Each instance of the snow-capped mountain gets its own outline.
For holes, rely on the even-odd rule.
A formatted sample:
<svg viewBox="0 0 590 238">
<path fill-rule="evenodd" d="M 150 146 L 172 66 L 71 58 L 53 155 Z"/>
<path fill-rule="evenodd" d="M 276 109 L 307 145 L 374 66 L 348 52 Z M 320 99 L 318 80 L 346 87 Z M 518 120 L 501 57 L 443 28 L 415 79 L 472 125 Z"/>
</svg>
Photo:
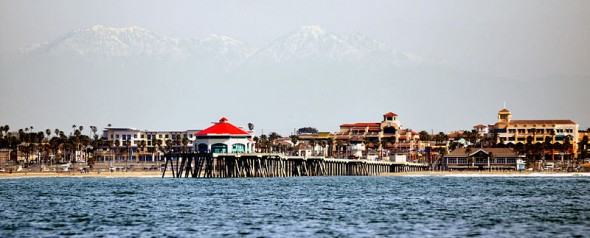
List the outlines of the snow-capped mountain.
<svg viewBox="0 0 590 238">
<path fill-rule="evenodd" d="M 361 34 L 355 34 L 348 36 L 341 36 L 331 33 L 319 26 L 318 25 L 301 27 L 292 33 L 276 40 L 266 47 L 262 49 L 250 59 L 249 65 L 266 65 L 276 63 L 282 63 L 304 61 L 353 62 L 383 63 L 397 65 L 403 65 L 421 63 L 421 58 L 415 55 L 399 52 L 389 48 L 387 46 Z"/>
<path fill-rule="evenodd" d="M 76 30 L 62 36 L 50 42 L 32 46 L 20 51 L 26 55 L 37 57 L 64 57 L 105 58 L 141 58 L 172 61 L 205 61 L 209 64 L 227 69 L 236 67 L 256 50 L 237 40 L 227 36 L 215 35 L 202 39 L 178 39 L 157 34 L 138 27 L 115 28 L 97 25 L 87 29 Z"/>
<path fill-rule="evenodd" d="M 216 70 L 226 71 L 235 69 L 243 65 L 247 66 L 269 66 L 275 64 L 294 63 L 299 62 L 354 63 L 359 65 L 368 64 L 381 64 L 388 66 L 416 65 L 426 62 L 416 55 L 399 52 L 361 34 L 354 34 L 347 36 L 339 36 L 330 32 L 319 26 L 304 26 L 285 36 L 279 38 L 260 50 L 250 47 L 242 42 L 228 36 L 214 35 L 200 39 L 193 38 L 187 39 L 178 39 L 157 34 L 138 27 L 116 28 L 97 25 L 90 28 L 76 30 L 61 36 L 53 41 L 30 47 L 21 51 L 25 56 L 42 57 L 81 57 L 89 59 L 107 59 L 111 58 L 122 59 L 128 58 L 158 60 L 177 62 L 187 62 L 191 65 L 198 65 Z"/>
<path fill-rule="evenodd" d="M 201 39 L 190 39 L 181 41 L 182 48 L 185 49 L 187 54 L 193 57 L 198 57 L 210 63 L 215 62 L 223 62 L 226 69 L 232 69 L 239 66 L 249 57 L 256 52 L 256 49 L 248 46 L 242 42 L 230 37 L 221 35 L 214 35 Z"/>
<path fill-rule="evenodd" d="M 38 55 L 63 56 L 104 57 L 120 57 L 139 56 L 168 58 L 173 57 L 175 58 L 187 56 L 185 51 L 179 47 L 179 41 L 175 39 L 153 33 L 139 27 L 117 28 L 106 27 L 101 25 L 97 25 L 87 29 L 76 30 L 62 36 L 51 42 L 42 44 L 26 49 L 26 52 Z"/>
</svg>

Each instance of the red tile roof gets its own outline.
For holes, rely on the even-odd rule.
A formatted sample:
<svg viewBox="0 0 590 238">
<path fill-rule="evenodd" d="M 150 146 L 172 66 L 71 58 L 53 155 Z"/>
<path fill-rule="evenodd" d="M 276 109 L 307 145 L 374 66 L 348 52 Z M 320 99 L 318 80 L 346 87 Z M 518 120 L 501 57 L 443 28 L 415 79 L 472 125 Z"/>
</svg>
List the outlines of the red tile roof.
<svg viewBox="0 0 590 238">
<path fill-rule="evenodd" d="M 219 120 L 219 122 L 212 126 L 208 128 L 196 133 L 197 136 L 210 135 L 249 135 L 249 133 L 229 123 L 227 118 L 224 117 Z"/>
<path fill-rule="evenodd" d="M 546 124 L 550 125 L 555 124 L 577 124 L 571 120 L 512 120 L 508 123 L 511 125 L 518 124 L 529 124 L 527 125 L 534 124 Z"/>
<path fill-rule="evenodd" d="M 340 127 L 380 127 L 381 124 L 379 123 L 356 123 L 352 124 L 341 124 Z"/>
<path fill-rule="evenodd" d="M 510 111 L 509 110 L 504 108 L 505 109 L 503 109 L 498 112 L 507 113 L 505 112 L 510 113 Z"/>
<path fill-rule="evenodd" d="M 383 115 L 387 117 L 392 116 L 398 116 L 398 115 L 392 112 L 389 112 L 385 114 Z"/>
</svg>

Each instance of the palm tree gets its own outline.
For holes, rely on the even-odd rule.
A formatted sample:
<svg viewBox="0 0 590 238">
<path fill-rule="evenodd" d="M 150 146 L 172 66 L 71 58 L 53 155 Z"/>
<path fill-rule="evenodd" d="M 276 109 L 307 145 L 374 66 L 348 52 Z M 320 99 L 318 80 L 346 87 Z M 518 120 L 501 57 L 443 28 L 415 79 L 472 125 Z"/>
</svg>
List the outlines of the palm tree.
<svg viewBox="0 0 590 238">
<path fill-rule="evenodd" d="M 172 150 L 173 146 L 173 141 L 171 139 L 167 139 L 166 142 L 166 146 L 165 148 L 167 152 L 170 152 Z"/>
<path fill-rule="evenodd" d="M 473 150 L 469 147 L 468 146 L 465 150 L 465 153 L 468 160 L 468 167 L 474 166 L 475 161 L 473 157 L 470 155 L 472 151 Z"/>
<path fill-rule="evenodd" d="M 187 153 L 188 152 L 187 150 L 187 146 L 189 143 L 190 142 L 188 138 L 186 137 L 185 136 L 182 140 L 182 142 L 181 142 L 183 146 L 183 152 Z"/>
<path fill-rule="evenodd" d="M 422 130 L 424 131 L 421 131 L 419 132 L 419 136 L 420 140 L 426 142 L 426 141 L 430 141 L 430 134 L 426 131 Z"/>
<path fill-rule="evenodd" d="M 339 156 L 337 157 L 340 157 L 342 150 L 342 146 L 343 148 L 344 142 L 341 140 L 336 140 L 335 144 L 336 144 L 337 153 Z"/>
<path fill-rule="evenodd" d="M 491 171 L 491 167 L 490 160 L 494 160 L 492 159 L 496 157 L 495 156 L 493 152 L 490 152 L 488 155 L 488 159 L 487 157 L 488 162 L 488 166 L 490 173 Z"/>
<path fill-rule="evenodd" d="M 90 126 L 91 130 L 93 134 L 93 138 L 94 137 L 96 136 L 97 128 L 96 126 Z"/>
<path fill-rule="evenodd" d="M 117 160 L 119 149 L 119 148 L 121 144 L 120 140 L 116 139 L 114 142 L 115 148 L 115 156 L 114 160 Z"/>
<path fill-rule="evenodd" d="M 52 133 L 50 129 L 46 129 L 45 133 L 47 134 L 47 140 L 49 141 L 51 133 Z"/>
<path fill-rule="evenodd" d="M 138 155 L 137 160 L 139 160 L 140 153 L 143 152 L 146 146 L 146 142 L 145 140 L 141 140 L 140 142 L 139 140 L 138 149 Z M 145 159 L 144 160 L 145 162 Z"/>
<path fill-rule="evenodd" d="M 314 155 L 315 149 L 316 141 L 315 139 L 311 139 L 310 138 L 309 143 L 312 148 L 312 156 Z"/>
<path fill-rule="evenodd" d="M 318 146 L 319 145 L 320 147 L 322 152 L 320 153 L 322 153 L 321 156 L 325 156 L 325 148 L 327 144 L 325 140 L 319 140 Z"/>
<path fill-rule="evenodd" d="M 292 142 L 294 146 L 296 145 L 299 139 L 300 138 L 296 135 L 290 135 L 291 142 Z"/>
<path fill-rule="evenodd" d="M 589 140 L 589 137 L 586 135 L 584 135 L 580 143 L 580 156 L 582 160 L 587 158 L 587 148 Z"/>
<path fill-rule="evenodd" d="M 160 156 L 161 148 L 161 147 L 163 143 L 164 142 L 160 139 L 156 139 L 155 142 L 156 149 L 158 154 L 158 156 Z"/>
<path fill-rule="evenodd" d="M 127 165 L 127 164 L 130 159 L 130 154 L 129 150 L 131 145 L 131 140 L 126 140 L 125 143 L 124 143 L 127 150 L 127 158 L 125 160 L 125 171 L 127 171 L 128 170 Z"/>
<path fill-rule="evenodd" d="M 550 136 L 546 136 L 544 139 L 543 145 L 544 149 L 543 147 L 544 154 L 543 159 L 545 160 L 546 155 L 545 151 L 550 149 L 551 157 L 553 157 L 553 150 L 552 137 Z"/>
<path fill-rule="evenodd" d="M 565 154 L 565 158 L 569 159 L 570 161 L 568 153 L 572 146 L 571 141 L 570 135 L 567 135 L 566 137 L 565 135 L 563 147 L 563 151 Z M 571 165 L 571 160 L 570 163 Z"/>
</svg>

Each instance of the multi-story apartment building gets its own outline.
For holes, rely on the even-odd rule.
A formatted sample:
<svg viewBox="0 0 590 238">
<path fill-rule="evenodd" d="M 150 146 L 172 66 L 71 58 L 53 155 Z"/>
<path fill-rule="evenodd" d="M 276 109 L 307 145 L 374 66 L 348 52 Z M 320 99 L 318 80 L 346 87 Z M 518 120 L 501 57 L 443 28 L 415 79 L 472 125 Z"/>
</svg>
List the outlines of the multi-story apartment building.
<svg viewBox="0 0 590 238">
<path fill-rule="evenodd" d="M 172 141 L 181 140 L 186 137 L 190 143 L 186 146 L 189 148 L 193 148 L 195 146 L 193 144 L 196 139 L 195 134 L 201 130 L 170 131 L 155 131 L 141 130 L 133 128 L 106 128 L 103 132 L 103 139 L 114 142 L 118 140 L 121 146 L 124 146 L 126 141 L 131 141 L 130 147 L 137 148 L 140 141 L 146 141 L 146 148 L 152 148 L 156 146 L 156 141 L 161 139 L 161 146 L 166 146 L 166 141 L 170 140 Z"/>
</svg>

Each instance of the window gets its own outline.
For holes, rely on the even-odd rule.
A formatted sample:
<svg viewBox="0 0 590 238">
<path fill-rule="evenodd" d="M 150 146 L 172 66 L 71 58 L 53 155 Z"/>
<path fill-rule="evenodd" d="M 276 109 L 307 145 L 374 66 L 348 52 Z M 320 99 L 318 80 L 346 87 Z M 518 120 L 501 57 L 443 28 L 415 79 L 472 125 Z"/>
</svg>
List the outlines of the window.
<svg viewBox="0 0 590 238">
<path fill-rule="evenodd" d="M 169 134 L 166 134 L 165 137 L 166 139 L 169 138 Z"/>
<path fill-rule="evenodd" d="M 527 133 L 525 131 L 527 130 L 523 129 L 518 129 L 518 133 Z"/>
<path fill-rule="evenodd" d="M 206 153 L 208 150 L 208 145 L 206 144 L 202 143 L 198 145 L 197 149 L 199 153 Z"/>
<path fill-rule="evenodd" d="M 235 152 L 240 153 L 245 152 L 245 145 L 243 144 L 233 144 L 232 147 L 232 152 Z"/>
<path fill-rule="evenodd" d="M 467 158 L 459 158 L 457 159 L 458 163 L 459 164 L 467 164 Z"/>
<path fill-rule="evenodd" d="M 509 129 L 509 133 L 516 133 L 516 129 Z"/>
<path fill-rule="evenodd" d="M 161 133 L 159 136 L 158 134 L 159 138 L 163 138 L 162 137 Z"/>
<path fill-rule="evenodd" d="M 213 144 L 211 147 L 211 149 L 213 153 L 227 153 L 227 145 L 219 143 L 217 144 Z"/>
<path fill-rule="evenodd" d="M 114 136 L 116 137 L 114 138 L 117 138 L 118 140 L 119 136 L 118 134 Z"/>
<path fill-rule="evenodd" d="M 146 136 L 142 134 L 141 137 L 141 139 L 144 139 L 145 137 Z"/>
<path fill-rule="evenodd" d="M 506 163 L 509 164 L 515 164 L 516 163 L 516 159 L 514 158 L 506 158 Z"/>
<path fill-rule="evenodd" d="M 150 140 L 151 139 L 151 135 L 147 135 L 147 139 Z"/>
<path fill-rule="evenodd" d="M 110 138 L 113 139 L 113 135 L 111 133 Z"/>
<path fill-rule="evenodd" d="M 133 138 L 137 138 L 137 134 L 135 134 L 134 133 Z"/>
<path fill-rule="evenodd" d="M 193 135 L 191 134 L 189 134 L 189 138 L 193 138 Z"/>
</svg>

